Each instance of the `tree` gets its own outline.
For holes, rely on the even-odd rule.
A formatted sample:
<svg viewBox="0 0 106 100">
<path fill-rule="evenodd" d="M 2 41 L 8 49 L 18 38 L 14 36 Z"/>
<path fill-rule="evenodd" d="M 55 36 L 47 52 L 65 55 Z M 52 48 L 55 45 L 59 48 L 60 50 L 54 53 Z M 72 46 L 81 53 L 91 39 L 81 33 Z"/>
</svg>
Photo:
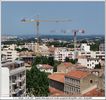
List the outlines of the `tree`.
<svg viewBox="0 0 106 100">
<path fill-rule="evenodd" d="M 77 63 L 78 59 L 70 59 L 70 62 L 73 64 Z"/>
<path fill-rule="evenodd" d="M 19 48 L 14 49 L 19 52 L 21 52 L 21 49 Z"/>
<path fill-rule="evenodd" d="M 66 57 L 65 60 L 65 62 L 70 62 L 70 61 L 69 57 Z"/>
<path fill-rule="evenodd" d="M 21 51 L 28 51 L 28 48 L 22 48 Z"/>
<path fill-rule="evenodd" d="M 48 89 L 49 91 L 48 87 L 49 89 L 49 83 L 47 75 L 45 72 L 40 72 L 39 68 L 38 70 L 35 64 L 34 63 L 30 71 L 27 70 L 26 73 L 26 88 L 27 92 L 26 90 L 27 94 L 27 95 L 32 96 L 48 96 L 49 92 Z"/>
<path fill-rule="evenodd" d="M 52 66 L 54 66 L 54 57 L 49 57 L 48 60 L 48 64 Z"/>
<path fill-rule="evenodd" d="M 101 64 L 99 63 L 100 64 L 96 64 L 94 69 L 101 69 Z"/>
</svg>

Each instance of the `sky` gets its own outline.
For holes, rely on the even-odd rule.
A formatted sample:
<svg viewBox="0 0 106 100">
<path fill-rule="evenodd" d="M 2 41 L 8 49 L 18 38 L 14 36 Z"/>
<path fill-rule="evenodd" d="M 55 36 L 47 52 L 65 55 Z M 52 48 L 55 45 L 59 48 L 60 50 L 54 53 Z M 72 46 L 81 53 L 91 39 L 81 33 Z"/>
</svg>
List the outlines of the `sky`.
<svg viewBox="0 0 106 100">
<path fill-rule="evenodd" d="M 24 2 L 15 2 L 11 1 L 11 2 L 2 1 L 1 8 L 1 34 L 6 35 L 35 35 L 36 33 L 36 27 L 35 23 L 23 23 L 22 24 L 21 19 L 25 18 L 30 20 L 31 19 L 36 19 L 36 17 L 38 14 L 40 18 L 38 19 L 45 20 L 57 20 L 55 19 L 62 20 L 66 19 L 73 20 L 70 22 L 62 22 L 58 23 L 52 22 L 44 22 L 40 23 L 40 35 L 45 35 L 47 34 L 54 35 L 52 34 L 56 35 L 65 34 L 60 32 L 62 30 L 69 30 L 70 32 L 67 31 L 66 35 L 72 34 L 72 30 L 77 29 L 84 29 L 85 31 L 85 35 L 104 35 L 105 27 L 105 5 L 103 1 L 102 2 L 98 1 L 100 2 L 71 2 L 73 1 L 67 2 L 35 2 L 37 1 L 28 2 L 22 1 Z M 55 30 L 58 32 L 56 33 L 51 33 L 51 30 Z M 80 33 L 79 33 L 80 35 L 82 34 Z"/>
</svg>

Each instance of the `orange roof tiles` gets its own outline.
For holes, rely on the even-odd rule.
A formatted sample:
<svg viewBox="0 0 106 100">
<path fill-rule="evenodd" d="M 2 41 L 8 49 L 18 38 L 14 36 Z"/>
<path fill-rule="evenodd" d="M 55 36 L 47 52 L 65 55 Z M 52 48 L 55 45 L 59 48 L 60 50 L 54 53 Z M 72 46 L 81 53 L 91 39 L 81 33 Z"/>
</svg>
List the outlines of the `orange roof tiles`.
<svg viewBox="0 0 106 100">
<path fill-rule="evenodd" d="M 52 87 L 49 88 L 49 92 L 50 92 L 52 96 L 57 96 L 65 94 L 64 93 L 64 92 L 59 90 Z"/>
<path fill-rule="evenodd" d="M 56 73 L 49 75 L 48 78 L 53 80 L 56 81 L 63 83 L 64 83 L 64 78 L 65 74 L 63 73 Z"/>
<path fill-rule="evenodd" d="M 70 67 L 74 65 L 73 64 L 69 62 L 64 62 L 59 65 L 58 64 L 58 68 L 60 66 L 66 67 Z"/>
<path fill-rule="evenodd" d="M 51 69 L 54 68 L 50 65 L 46 64 L 42 64 L 42 68 L 47 69 Z"/>
<path fill-rule="evenodd" d="M 105 93 L 101 90 L 97 90 L 97 88 L 93 89 L 90 91 L 82 95 L 85 96 L 90 96 L 94 97 L 97 96 L 95 97 L 100 96 L 104 96 Z"/>
<path fill-rule="evenodd" d="M 49 52 L 54 52 L 56 48 L 57 47 L 49 47 Z"/>
<path fill-rule="evenodd" d="M 69 72 L 65 75 L 67 76 L 77 78 L 83 78 L 87 76 L 88 74 L 89 76 L 89 73 L 84 71 L 74 70 Z"/>
</svg>

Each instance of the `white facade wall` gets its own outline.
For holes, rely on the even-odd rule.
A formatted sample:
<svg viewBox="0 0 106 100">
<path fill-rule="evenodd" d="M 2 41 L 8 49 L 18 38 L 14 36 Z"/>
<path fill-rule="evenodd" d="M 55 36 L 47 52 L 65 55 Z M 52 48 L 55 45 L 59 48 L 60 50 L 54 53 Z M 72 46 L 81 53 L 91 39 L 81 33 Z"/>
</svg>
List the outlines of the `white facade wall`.
<svg viewBox="0 0 106 100">
<path fill-rule="evenodd" d="M 90 69 L 94 69 L 95 65 L 99 64 L 100 61 L 97 59 L 91 59 L 83 58 L 79 58 L 78 61 L 78 63 L 82 64 L 81 65 L 86 67 Z"/>
<path fill-rule="evenodd" d="M 86 44 L 81 44 L 81 51 L 90 52 L 90 46 L 89 46 Z"/>
<path fill-rule="evenodd" d="M 1 54 L 4 54 L 7 60 L 8 59 L 14 60 L 19 57 L 19 53 L 15 50 L 3 49 L 3 51 L 1 51 Z"/>
<path fill-rule="evenodd" d="M 0 88 L 1 88 L 0 91 L 1 89 L 0 93 L 0 97 L 9 97 L 9 69 L 7 68 L 1 68 L 1 77 L 0 75 L 1 79 L 0 83 L 1 81 L 1 85 Z"/>
<path fill-rule="evenodd" d="M 54 53 L 54 59 L 58 61 L 63 61 L 64 63 L 65 58 L 68 57 L 71 59 L 74 57 L 74 52 L 69 51 L 65 48 L 56 48 L 55 52 Z"/>
<path fill-rule="evenodd" d="M 100 58 L 105 59 L 105 52 L 103 51 L 89 51 L 91 52 L 78 51 L 78 55 L 81 56 L 88 56 L 92 58 L 95 58 L 102 59 Z"/>
<path fill-rule="evenodd" d="M 40 71 L 43 71 L 49 73 L 53 73 L 53 69 L 40 69 Z"/>
<path fill-rule="evenodd" d="M 7 62 L 2 64 L 2 68 L 6 70 L 3 70 L 2 77 L 2 87 L 1 91 L 2 95 L 10 97 L 24 97 L 26 94 L 26 69 L 24 65 L 24 62 L 22 61 L 15 61 L 11 62 Z M 11 66 L 15 66 L 12 68 L 11 70 Z M 8 95 L 3 95 L 6 94 Z"/>
<path fill-rule="evenodd" d="M 1 54 L 5 55 L 5 59 L 10 59 L 14 61 L 15 59 L 19 57 L 19 53 L 15 50 L 16 46 L 17 45 L 11 44 L 13 45 L 7 45 L 6 44 L 7 48 L 2 48 L 1 53 Z"/>
</svg>

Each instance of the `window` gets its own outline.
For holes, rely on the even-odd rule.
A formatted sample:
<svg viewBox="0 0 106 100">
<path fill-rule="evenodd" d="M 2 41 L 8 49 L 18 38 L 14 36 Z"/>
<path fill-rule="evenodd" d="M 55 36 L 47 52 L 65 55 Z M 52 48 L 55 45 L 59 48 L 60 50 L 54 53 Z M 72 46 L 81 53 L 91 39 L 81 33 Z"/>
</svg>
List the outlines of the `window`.
<svg viewBox="0 0 106 100">
<path fill-rule="evenodd" d="M 90 81 L 91 85 L 93 82 L 91 79 Z"/>
</svg>

